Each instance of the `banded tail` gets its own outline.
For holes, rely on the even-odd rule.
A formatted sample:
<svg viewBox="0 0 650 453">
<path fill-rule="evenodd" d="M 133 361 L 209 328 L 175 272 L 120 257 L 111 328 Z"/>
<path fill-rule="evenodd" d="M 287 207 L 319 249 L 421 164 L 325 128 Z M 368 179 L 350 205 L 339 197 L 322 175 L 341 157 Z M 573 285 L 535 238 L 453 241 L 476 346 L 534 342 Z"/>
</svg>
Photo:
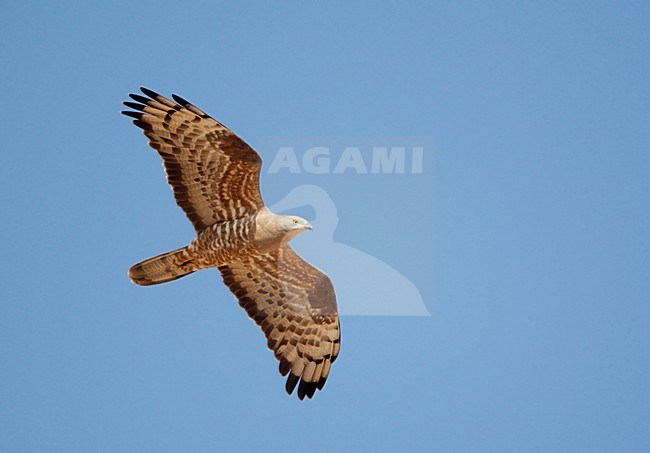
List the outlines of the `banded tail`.
<svg viewBox="0 0 650 453">
<path fill-rule="evenodd" d="M 148 259 L 136 264 L 129 269 L 128 275 L 132 282 L 143 286 L 147 286 L 159 284 L 175 280 L 201 269 L 199 265 L 194 263 L 190 254 L 187 250 L 187 246 Z"/>
</svg>

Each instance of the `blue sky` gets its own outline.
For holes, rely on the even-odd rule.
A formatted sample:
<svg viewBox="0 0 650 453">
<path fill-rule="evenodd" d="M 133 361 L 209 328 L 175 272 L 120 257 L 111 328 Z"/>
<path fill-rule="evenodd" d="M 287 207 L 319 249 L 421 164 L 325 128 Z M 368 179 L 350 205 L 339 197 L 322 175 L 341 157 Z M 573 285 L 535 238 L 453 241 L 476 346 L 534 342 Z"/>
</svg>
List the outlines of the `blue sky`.
<svg viewBox="0 0 650 453">
<path fill-rule="evenodd" d="M 650 447 L 650 177 L 649 94 L 650 8 L 646 2 L 534 2 L 330 3 L 322 5 L 247 3 L 236 4 L 159 2 L 23 2 L 6 5 L 0 18 L 3 140 L 0 169 L 3 210 L 0 337 L 0 448 L 9 451 L 197 451 L 307 448 L 312 450 L 519 451 L 648 451 Z M 120 102 L 141 85 L 192 100 L 258 148 L 267 166 L 273 136 L 303 143 L 305 137 L 429 137 L 422 175 L 262 175 L 264 198 L 273 204 L 300 183 L 326 187 L 336 205 L 339 221 L 334 239 L 391 265 L 418 287 L 431 317 L 344 316 L 342 351 L 325 389 L 309 402 L 287 397 L 274 360 L 261 335 L 210 269 L 161 287 L 141 288 L 129 283 L 125 272 L 134 262 L 189 242 L 193 230 L 173 201 L 157 157 L 134 126 L 119 114 Z M 310 247 L 308 234 L 295 246 Z"/>
</svg>

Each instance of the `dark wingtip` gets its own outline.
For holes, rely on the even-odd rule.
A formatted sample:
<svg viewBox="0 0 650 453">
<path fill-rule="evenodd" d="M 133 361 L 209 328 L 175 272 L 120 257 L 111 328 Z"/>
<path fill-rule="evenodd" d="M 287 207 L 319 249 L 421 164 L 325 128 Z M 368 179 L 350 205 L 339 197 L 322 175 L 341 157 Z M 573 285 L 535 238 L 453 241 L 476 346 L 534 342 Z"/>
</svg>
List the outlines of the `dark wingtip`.
<svg viewBox="0 0 650 453">
<path fill-rule="evenodd" d="M 291 395 L 293 392 L 300 379 L 299 376 L 295 376 L 292 372 L 287 379 L 286 385 L 285 388 L 288 394 Z"/>
<path fill-rule="evenodd" d="M 132 93 L 128 95 L 130 96 L 129 97 L 138 102 L 144 104 L 146 104 L 151 100 L 147 98 L 138 94 L 134 94 Z"/>
<path fill-rule="evenodd" d="M 156 99 L 160 95 L 152 90 L 149 89 L 145 87 L 140 87 L 140 89 L 144 94 L 148 96 L 152 99 Z"/>
<path fill-rule="evenodd" d="M 306 383 L 303 378 L 302 380 L 301 378 L 298 388 L 298 396 L 300 400 L 303 400 L 306 394 Z"/>
<path fill-rule="evenodd" d="M 122 114 L 136 119 L 139 120 L 140 120 L 143 114 L 141 112 L 127 111 L 121 111 Z"/>
<path fill-rule="evenodd" d="M 180 96 L 175 94 L 172 94 L 172 97 L 174 100 L 175 101 L 182 106 L 185 106 L 191 103 L 186 100 Z"/>
<path fill-rule="evenodd" d="M 306 394 L 309 399 L 313 399 L 312 398 L 317 390 L 318 382 L 310 382 L 307 389 L 307 393 Z"/>
<path fill-rule="evenodd" d="M 318 390 L 322 390 L 327 380 L 327 378 L 325 377 L 321 377 L 319 381 L 317 386 Z"/>
<path fill-rule="evenodd" d="M 177 104 L 195 114 L 202 118 L 212 118 L 208 114 L 204 112 L 193 104 L 180 96 L 172 93 L 172 97 Z"/>
<path fill-rule="evenodd" d="M 282 376 L 286 376 L 289 372 L 291 368 L 291 364 L 287 361 L 286 360 L 282 360 L 279 365 L 279 371 Z"/>
<path fill-rule="evenodd" d="M 139 111 L 143 111 L 145 106 L 143 104 L 132 102 L 127 101 L 123 101 L 123 105 L 127 106 L 128 107 Z"/>
<path fill-rule="evenodd" d="M 151 130 L 151 125 L 141 120 L 138 119 L 133 121 L 133 124 L 142 129 L 146 131 L 147 130 Z"/>
<path fill-rule="evenodd" d="M 303 400 L 305 396 L 310 400 L 313 396 L 317 387 L 318 382 L 308 382 L 302 379 L 298 388 L 298 396 L 300 400 Z"/>
</svg>

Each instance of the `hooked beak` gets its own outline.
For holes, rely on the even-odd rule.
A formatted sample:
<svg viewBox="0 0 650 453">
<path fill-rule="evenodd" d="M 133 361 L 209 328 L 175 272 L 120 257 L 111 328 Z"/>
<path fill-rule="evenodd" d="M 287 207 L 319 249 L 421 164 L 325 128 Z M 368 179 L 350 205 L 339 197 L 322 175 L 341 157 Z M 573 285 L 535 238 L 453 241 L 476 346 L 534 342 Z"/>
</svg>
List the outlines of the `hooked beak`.
<svg viewBox="0 0 650 453">
<path fill-rule="evenodd" d="M 313 230 L 313 226 L 309 223 L 307 223 L 306 227 L 305 225 L 306 229 L 311 230 Z"/>
</svg>

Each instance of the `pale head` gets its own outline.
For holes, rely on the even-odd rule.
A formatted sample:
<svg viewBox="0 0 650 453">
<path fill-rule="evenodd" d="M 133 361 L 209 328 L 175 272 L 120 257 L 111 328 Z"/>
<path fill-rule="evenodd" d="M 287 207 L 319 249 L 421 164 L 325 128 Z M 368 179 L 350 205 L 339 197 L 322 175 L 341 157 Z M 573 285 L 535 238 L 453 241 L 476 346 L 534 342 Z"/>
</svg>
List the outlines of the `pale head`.
<svg viewBox="0 0 650 453">
<path fill-rule="evenodd" d="M 305 231 L 313 229 L 312 225 L 305 219 L 297 216 L 289 215 L 277 215 L 278 225 L 286 234 L 292 238 Z"/>
<path fill-rule="evenodd" d="M 300 217 L 291 215 L 282 215 L 273 213 L 265 207 L 258 212 L 256 220 L 255 237 L 254 241 L 257 248 L 261 250 L 274 249 L 286 244 L 292 239 L 304 231 L 313 229 L 311 225 L 307 220 Z"/>
</svg>

